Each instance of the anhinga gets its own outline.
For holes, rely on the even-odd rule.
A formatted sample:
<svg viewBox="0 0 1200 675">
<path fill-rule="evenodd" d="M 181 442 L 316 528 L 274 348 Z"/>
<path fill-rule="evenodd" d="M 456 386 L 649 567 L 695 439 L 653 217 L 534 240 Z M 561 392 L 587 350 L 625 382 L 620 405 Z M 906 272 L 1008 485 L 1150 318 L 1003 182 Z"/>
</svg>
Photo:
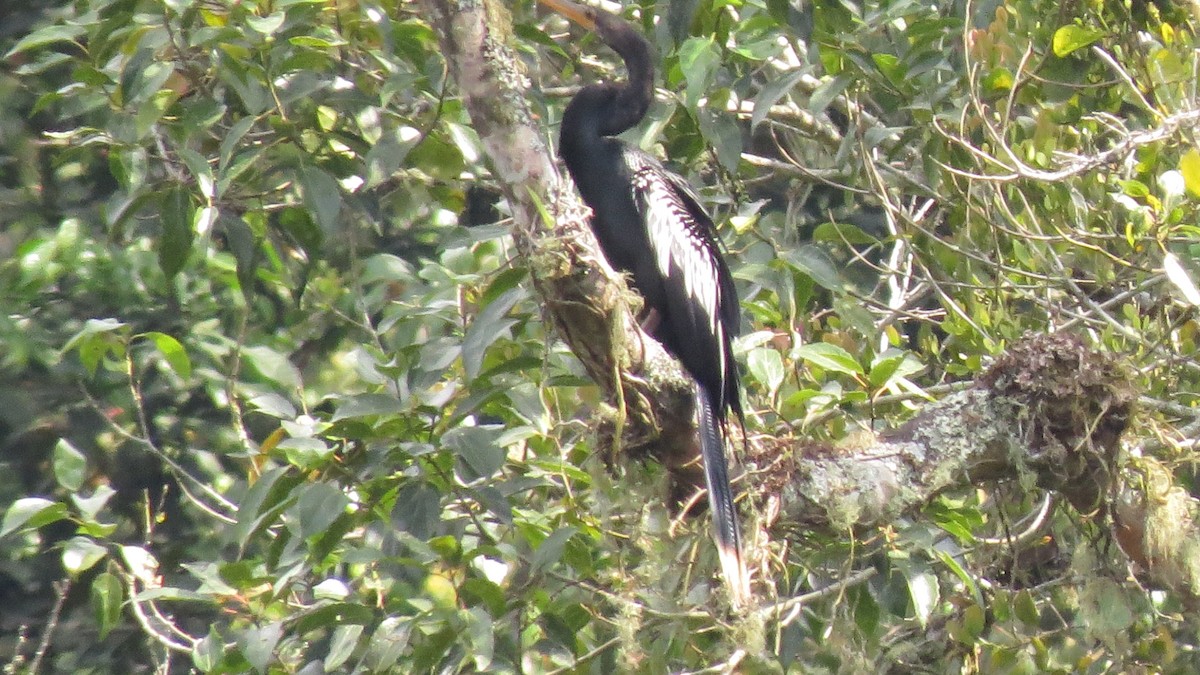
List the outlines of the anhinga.
<svg viewBox="0 0 1200 675">
<path fill-rule="evenodd" d="M 729 483 L 725 451 L 729 411 L 743 421 L 738 374 L 730 342 L 738 334 L 739 304 L 731 274 L 722 257 L 715 226 L 686 181 L 664 169 L 654 158 L 614 137 L 636 125 L 645 115 L 652 100 L 654 70 L 651 46 L 630 24 L 611 14 L 567 0 L 539 0 L 557 12 L 592 31 L 623 58 L 628 74 L 628 82 L 603 82 L 586 86 L 571 99 L 562 118 L 559 152 L 582 197 L 592 211 L 591 226 L 610 265 L 630 274 L 651 315 L 646 325 L 650 333 L 677 358 L 696 383 L 697 431 L 721 567 L 735 604 L 743 605 L 749 596 L 749 581 L 742 556 L 740 528 Z"/>
</svg>

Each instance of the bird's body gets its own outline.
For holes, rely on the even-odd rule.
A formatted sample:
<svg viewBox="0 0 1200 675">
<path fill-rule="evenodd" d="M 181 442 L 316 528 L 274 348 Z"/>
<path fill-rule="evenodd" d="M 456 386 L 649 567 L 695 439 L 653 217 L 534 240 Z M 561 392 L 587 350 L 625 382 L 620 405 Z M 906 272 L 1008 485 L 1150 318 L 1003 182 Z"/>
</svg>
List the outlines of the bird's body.
<svg viewBox="0 0 1200 675">
<path fill-rule="evenodd" d="M 625 60 L 629 81 L 587 85 L 569 102 L 562 121 L 559 152 L 583 198 L 593 212 L 591 226 L 608 261 L 617 270 L 628 273 L 652 315 L 649 332 L 677 358 L 696 382 L 697 431 L 722 568 L 736 605 L 744 604 L 748 596 L 748 580 L 741 552 L 740 529 L 729 483 L 725 451 L 729 411 L 742 420 L 739 380 L 731 344 L 738 331 L 738 301 L 731 274 L 724 261 L 713 222 L 686 181 L 668 171 L 646 153 L 614 137 L 638 123 L 645 116 L 653 95 L 653 69 L 650 44 L 626 23 L 615 16 L 565 0 L 541 0 L 559 12 L 594 31 Z"/>
</svg>

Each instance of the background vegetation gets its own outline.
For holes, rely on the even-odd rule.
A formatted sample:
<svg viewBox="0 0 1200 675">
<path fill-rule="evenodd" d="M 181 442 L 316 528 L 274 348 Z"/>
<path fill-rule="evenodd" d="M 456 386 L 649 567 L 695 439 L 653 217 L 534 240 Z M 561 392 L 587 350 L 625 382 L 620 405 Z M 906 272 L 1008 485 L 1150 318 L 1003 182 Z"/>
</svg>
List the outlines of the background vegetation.
<svg viewBox="0 0 1200 675">
<path fill-rule="evenodd" d="M 555 339 L 513 250 L 505 207 L 421 6 L 399 1 L 79 0 L 0 10 L 0 375 L 0 649 L 7 672 L 636 671 L 781 671 L 1194 672 L 1198 667 L 1194 589 L 1139 582 L 1104 513 L 1075 513 L 1021 480 L 962 489 L 887 527 L 835 534 L 797 531 L 778 521 L 755 532 L 753 554 L 764 604 L 826 588 L 829 592 L 760 620 L 727 613 L 704 519 L 676 523 L 663 505 L 662 469 L 634 462 L 607 469 L 594 432 L 603 402 L 572 355 Z M 646 124 L 628 135 L 694 181 L 721 223 L 747 316 L 740 351 L 756 435 L 843 440 L 900 423 L 922 404 L 970 380 L 1024 332 L 1068 331 L 1127 362 L 1142 399 L 1125 458 L 1158 476 L 1149 498 L 1185 497 L 1175 520 L 1190 519 L 1198 381 L 1195 269 L 1200 171 L 1194 5 L 1165 2 L 779 2 L 702 0 L 614 7 L 643 27 L 662 55 L 658 99 Z M 548 139 L 577 84 L 620 74 L 611 52 L 524 1 L 494 19 L 519 56 Z"/>
</svg>

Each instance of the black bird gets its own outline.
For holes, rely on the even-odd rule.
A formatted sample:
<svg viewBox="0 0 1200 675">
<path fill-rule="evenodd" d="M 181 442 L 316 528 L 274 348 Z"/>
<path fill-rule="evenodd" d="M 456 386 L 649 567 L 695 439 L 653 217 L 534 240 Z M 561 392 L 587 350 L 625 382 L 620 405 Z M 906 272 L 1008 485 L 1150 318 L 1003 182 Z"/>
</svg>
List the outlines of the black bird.
<svg viewBox="0 0 1200 675">
<path fill-rule="evenodd" d="M 654 72 L 651 44 L 628 23 L 611 14 L 567 0 L 539 0 L 552 9 L 593 32 L 624 59 L 629 81 L 591 84 L 579 91 L 567 105 L 561 124 L 559 153 L 592 215 L 591 226 L 610 265 L 630 275 L 650 314 L 644 326 L 680 362 L 696 383 L 697 430 L 721 567 L 735 605 L 743 605 L 749 598 L 749 580 L 742 556 L 740 528 L 729 483 L 725 451 L 730 411 L 744 424 L 737 369 L 730 344 L 739 331 L 739 304 L 733 280 L 723 257 L 715 226 L 686 181 L 664 169 L 653 157 L 614 137 L 642 121 L 652 100 Z"/>
</svg>

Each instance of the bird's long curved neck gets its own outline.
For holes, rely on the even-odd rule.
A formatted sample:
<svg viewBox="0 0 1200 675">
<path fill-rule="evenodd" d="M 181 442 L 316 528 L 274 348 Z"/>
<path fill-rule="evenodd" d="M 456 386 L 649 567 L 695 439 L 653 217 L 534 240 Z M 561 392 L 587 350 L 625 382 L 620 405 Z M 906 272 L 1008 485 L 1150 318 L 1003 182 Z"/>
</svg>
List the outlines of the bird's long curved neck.
<svg viewBox="0 0 1200 675">
<path fill-rule="evenodd" d="M 604 37 L 606 43 L 623 58 L 628 75 L 625 82 L 608 82 L 589 85 L 573 98 L 564 115 L 561 138 L 594 141 L 601 137 L 617 135 L 636 125 L 646 115 L 653 96 L 654 65 L 650 43 L 628 24 L 614 17 L 612 24 Z"/>
</svg>

